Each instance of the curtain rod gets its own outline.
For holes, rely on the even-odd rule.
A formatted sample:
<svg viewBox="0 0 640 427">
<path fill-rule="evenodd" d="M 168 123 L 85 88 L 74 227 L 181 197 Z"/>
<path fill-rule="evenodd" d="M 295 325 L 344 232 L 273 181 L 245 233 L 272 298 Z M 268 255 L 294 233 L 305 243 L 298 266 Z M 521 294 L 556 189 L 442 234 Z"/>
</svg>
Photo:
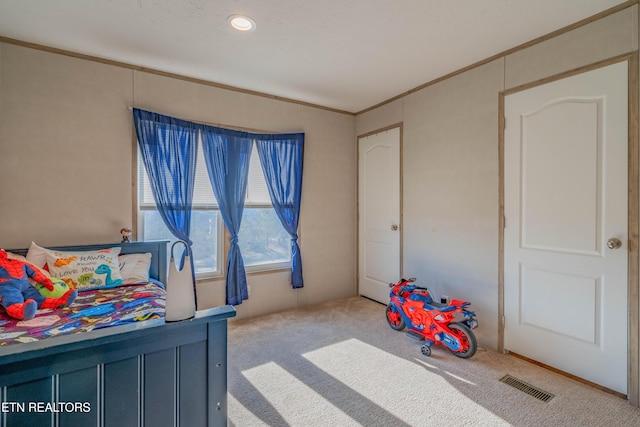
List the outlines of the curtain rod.
<svg viewBox="0 0 640 427">
<path fill-rule="evenodd" d="M 249 132 L 254 133 L 272 134 L 289 133 L 301 133 L 301 131 L 295 132 L 279 132 L 275 131 L 258 129 L 248 128 L 223 124 L 219 124 L 215 123 L 198 121 L 194 120 L 189 120 L 178 118 L 181 120 L 190 121 L 196 123 L 213 126 L 215 127 L 219 127 L 231 130 L 236 130 Z M 127 110 L 132 111 L 134 107 L 130 106 L 127 106 Z"/>
</svg>

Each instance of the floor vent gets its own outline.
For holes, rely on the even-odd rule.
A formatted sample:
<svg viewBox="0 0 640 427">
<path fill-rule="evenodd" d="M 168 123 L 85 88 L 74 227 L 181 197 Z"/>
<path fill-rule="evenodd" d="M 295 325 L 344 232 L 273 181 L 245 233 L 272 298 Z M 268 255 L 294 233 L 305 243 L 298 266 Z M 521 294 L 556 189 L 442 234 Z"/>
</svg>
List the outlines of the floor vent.
<svg viewBox="0 0 640 427">
<path fill-rule="evenodd" d="M 545 402 L 549 401 L 555 396 L 549 393 L 529 384 L 509 375 L 505 375 L 500 381 L 515 388 L 536 398 Z"/>
</svg>

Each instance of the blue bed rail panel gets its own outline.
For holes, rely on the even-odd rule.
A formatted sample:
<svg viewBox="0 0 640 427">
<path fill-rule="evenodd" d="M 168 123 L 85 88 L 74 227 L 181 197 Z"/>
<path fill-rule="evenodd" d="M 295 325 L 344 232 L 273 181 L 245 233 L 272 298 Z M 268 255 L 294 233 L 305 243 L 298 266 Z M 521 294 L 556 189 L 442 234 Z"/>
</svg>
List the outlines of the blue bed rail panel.
<svg viewBox="0 0 640 427">
<path fill-rule="evenodd" d="M 97 408 L 97 422 L 103 421 L 104 427 L 117 427 L 138 426 L 139 412 L 139 356 L 133 357 L 109 363 L 98 367 L 98 372 L 102 371 L 103 376 L 102 385 L 103 395 L 100 399 L 102 404 Z M 86 424 L 90 426 L 93 424 Z"/>
<path fill-rule="evenodd" d="M 99 383 L 98 379 L 99 371 L 96 366 L 76 371 L 59 375 L 58 400 L 62 402 L 82 402 L 84 406 L 87 404 L 92 408 L 98 408 L 98 399 L 97 392 Z M 78 410 L 71 414 L 64 412 L 59 413 L 59 425 L 66 427 L 78 427 L 95 425 L 99 415 L 98 411 L 93 412 L 89 411 Z"/>
<path fill-rule="evenodd" d="M 179 390 L 188 389 L 194 394 L 201 396 L 207 396 L 207 373 L 208 365 L 207 342 L 202 341 L 197 343 L 181 346 L 179 356 L 180 371 L 179 386 Z M 194 399 L 184 393 L 180 393 L 178 406 L 179 410 L 179 425 L 184 426 L 206 426 L 208 417 L 207 410 L 207 399 Z M 217 425 L 226 425 L 226 413 L 224 423 L 221 422 Z M 200 367 L 196 370 L 191 367 Z M 201 367 L 207 367 L 204 371 Z"/>
</svg>

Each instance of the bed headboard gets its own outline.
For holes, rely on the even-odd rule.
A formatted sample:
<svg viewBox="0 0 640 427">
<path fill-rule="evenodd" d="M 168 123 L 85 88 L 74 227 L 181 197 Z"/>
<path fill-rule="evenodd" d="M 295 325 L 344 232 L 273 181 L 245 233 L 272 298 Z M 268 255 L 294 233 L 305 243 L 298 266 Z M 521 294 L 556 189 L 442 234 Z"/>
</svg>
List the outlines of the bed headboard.
<svg viewBox="0 0 640 427">
<path fill-rule="evenodd" d="M 49 249 L 68 251 L 82 251 L 97 250 L 115 247 L 121 247 L 121 254 L 142 253 L 151 253 L 150 277 L 166 284 L 168 263 L 167 252 L 168 239 L 161 241 L 151 241 L 124 243 L 113 243 L 84 245 L 62 246 L 45 246 Z M 28 249 L 8 249 L 7 251 L 26 256 Z"/>
</svg>

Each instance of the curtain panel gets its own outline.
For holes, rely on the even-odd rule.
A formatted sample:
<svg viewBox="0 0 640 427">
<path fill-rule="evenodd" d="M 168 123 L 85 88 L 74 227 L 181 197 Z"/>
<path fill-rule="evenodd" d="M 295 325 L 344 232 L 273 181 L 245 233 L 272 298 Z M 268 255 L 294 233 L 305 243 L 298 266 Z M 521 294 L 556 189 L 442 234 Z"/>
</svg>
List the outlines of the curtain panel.
<svg viewBox="0 0 640 427">
<path fill-rule="evenodd" d="M 191 244 L 189 237 L 191 211 L 197 150 L 197 141 L 198 129 L 188 122 L 134 108 L 134 120 L 137 137 L 144 165 L 150 179 L 150 183 L 153 196 L 162 218 L 169 229 L 175 236 Z"/>
<path fill-rule="evenodd" d="M 133 112 L 135 128 L 143 162 L 148 175 L 153 196 L 160 215 L 166 226 L 175 237 L 188 243 L 186 251 L 192 264 L 190 230 L 192 202 L 197 154 L 198 127 L 193 123 L 134 108 Z M 190 265 L 194 281 L 194 296 L 195 294 L 195 283 L 194 266 Z M 181 269 L 184 262 L 184 255 L 181 259 Z"/>
<path fill-rule="evenodd" d="M 226 281 L 226 298 L 227 304 L 238 305 L 248 298 L 248 294 L 245 268 L 238 241 L 238 235 L 241 225 L 248 177 L 249 165 L 253 142 L 253 138 L 249 133 L 208 126 L 201 126 L 201 132 L 205 161 L 209 177 L 225 225 L 231 236 L 228 258 Z"/>
<path fill-rule="evenodd" d="M 283 226 L 291 238 L 292 268 L 291 284 L 293 288 L 300 288 L 304 286 L 301 255 L 298 243 L 298 228 L 302 188 L 302 175 L 304 134 L 269 135 L 256 135 L 256 145 L 267 186 L 274 209 Z"/>
</svg>

